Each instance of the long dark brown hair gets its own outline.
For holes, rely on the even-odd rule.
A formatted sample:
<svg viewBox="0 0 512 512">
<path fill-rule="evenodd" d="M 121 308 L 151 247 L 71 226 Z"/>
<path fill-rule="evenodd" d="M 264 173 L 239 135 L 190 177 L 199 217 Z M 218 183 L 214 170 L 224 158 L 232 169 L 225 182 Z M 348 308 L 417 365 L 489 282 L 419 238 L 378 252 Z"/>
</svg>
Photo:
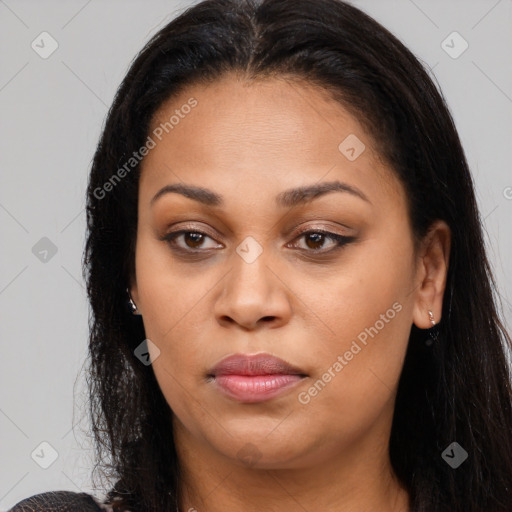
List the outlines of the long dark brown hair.
<svg viewBox="0 0 512 512">
<path fill-rule="evenodd" d="M 113 101 L 93 161 L 87 192 L 87 237 L 83 264 L 91 308 L 88 379 L 93 432 L 96 443 L 97 469 L 116 482 L 108 497 L 133 511 L 175 511 L 180 473 L 172 435 L 172 413 L 149 366 L 143 365 L 133 352 L 146 337 L 141 319 L 129 312 L 126 289 L 134 272 L 138 190 L 138 165 L 114 182 L 112 177 L 147 140 L 150 120 L 162 103 L 190 84 L 211 82 L 232 71 L 242 72 L 247 79 L 278 76 L 306 80 L 325 89 L 365 125 L 382 157 L 388 161 L 406 190 L 414 238 L 420 240 L 435 219 L 443 219 L 451 228 L 452 244 L 441 322 L 435 327 L 438 342 L 425 344 L 425 332 L 413 326 L 399 385 L 389 447 L 392 466 L 411 497 L 411 512 L 507 512 L 512 508 L 512 405 L 511 376 L 505 355 L 512 342 L 500 320 L 496 287 L 486 255 L 472 179 L 461 143 L 445 100 L 419 61 L 396 37 L 363 12 L 340 0 L 206 0 L 188 9 L 160 30 L 136 56 Z M 452 468 L 441 454 L 454 441 L 466 451 L 469 457 L 456 469 Z"/>
</svg>

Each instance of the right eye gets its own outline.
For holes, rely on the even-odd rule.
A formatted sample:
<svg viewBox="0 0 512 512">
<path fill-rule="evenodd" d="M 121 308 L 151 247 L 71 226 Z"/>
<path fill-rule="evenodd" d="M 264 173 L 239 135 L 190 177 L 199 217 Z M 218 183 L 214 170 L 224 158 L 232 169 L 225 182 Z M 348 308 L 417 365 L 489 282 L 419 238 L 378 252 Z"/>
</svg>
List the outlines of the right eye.
<svg viewBox="0 0 512 512">
<path fill-rule="evenodd" d="M 217 246 L 200 249 L 206 238 L 213 240 L 208 234 L 195 230 L 179 230 L 174 232 L 171 232 L 165 235 L 162 240 L 165 240 L 173 250 L 177 250 L 183 252 L 197 253 L 216 248 Z M 177 241 L 181 239 L 184 245 L 180 245 Z"/>
</svg>

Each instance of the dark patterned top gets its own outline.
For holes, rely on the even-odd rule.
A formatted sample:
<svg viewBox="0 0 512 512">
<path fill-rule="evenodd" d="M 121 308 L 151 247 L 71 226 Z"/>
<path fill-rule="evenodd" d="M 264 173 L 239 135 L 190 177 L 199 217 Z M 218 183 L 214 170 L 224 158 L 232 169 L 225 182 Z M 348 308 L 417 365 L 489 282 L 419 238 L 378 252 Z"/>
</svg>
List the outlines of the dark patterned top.
<svg viewBox="0 0 512 512">
<path fill-rule="evenodd" d="M 114 512 L 112 506 L 101 503 L 97 498 L 84 492 L 80 493 L 69 491 L 52 491 L 34 495 L 19 502 L 7 512 Z M 128 509 L 123 512 L 130 512 Z"/>
</svg>

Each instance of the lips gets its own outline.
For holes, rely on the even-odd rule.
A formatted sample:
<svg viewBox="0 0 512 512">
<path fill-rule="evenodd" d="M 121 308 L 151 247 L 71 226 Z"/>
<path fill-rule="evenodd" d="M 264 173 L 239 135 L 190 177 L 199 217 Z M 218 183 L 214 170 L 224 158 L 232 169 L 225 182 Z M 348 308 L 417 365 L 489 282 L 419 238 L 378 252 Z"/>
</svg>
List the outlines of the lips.
<svg viewBox="0 0 512 512">
<path fill-rule="evenodd" d="M 307 376 L 303 370 L 290 364 L 279 358 L 266 354 L 247 355 L 243 354 L 236 354 L 225 358 L 212 368 L 208 376 L 212 381 L 216 389 L 226 396 L 239 402 L 248 403 L 262 402 L 283 394 L 297 385 Z"/>
<path fill-rule="evenodd" d="M 223 359 L 209 371 L 209 376 L 228 375 L 258 376 L 269 375 L 295 375 L 306 376 L 305 372 L 277 357 L 266 354 L 257 354 L 253 355 L 239 354 L 234 354 Z"/>
</svg>

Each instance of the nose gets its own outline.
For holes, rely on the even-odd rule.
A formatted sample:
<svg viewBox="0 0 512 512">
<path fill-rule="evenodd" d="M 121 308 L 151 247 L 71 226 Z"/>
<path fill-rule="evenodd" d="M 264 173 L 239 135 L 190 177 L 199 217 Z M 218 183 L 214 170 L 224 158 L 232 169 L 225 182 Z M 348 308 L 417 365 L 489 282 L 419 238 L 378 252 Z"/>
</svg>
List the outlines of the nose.
<svg viewBox="0 0 512 512">
<path fill-rule="evenodd" d="M 221 290 L 215 301 L 214 310 L 215 317 L 218 323 L 223 326 L 235 325 L 245 330 L 254 330 L 262 327 L 277 328 L 289 322 L 292 310 L 292 295 L 283 267 L 276 268 L 262 253 L 256 260 L 249 263 L 237 254 L 233 255 L 233 264 L 232 268 L 221 282 Z"/>
</svg>

